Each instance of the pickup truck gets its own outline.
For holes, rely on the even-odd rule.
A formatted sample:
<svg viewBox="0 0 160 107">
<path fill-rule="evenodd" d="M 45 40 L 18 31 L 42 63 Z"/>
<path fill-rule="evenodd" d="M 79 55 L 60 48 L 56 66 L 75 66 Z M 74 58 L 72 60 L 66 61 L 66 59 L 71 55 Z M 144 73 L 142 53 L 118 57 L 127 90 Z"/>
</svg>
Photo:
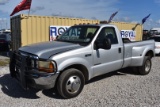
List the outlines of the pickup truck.
<svg viewBox="0 0 160 107">
<path fill-rule="evenodd" d="M 83 25 L 75 25 L 71 27 L 60 36 L 58 37 L 56 41 L 52 41 L 37 43 L 26 46 L 21 47 L 16 51 L 12 52 L 10 59 L 10 72 L 11 76 L 17 79 L 24 89 L 28 89 L 31 87 L 41 89 L 47 89 L 56 88 L 59 94 L 64 98 L 72 98 L 78 96 L 81 92 L 85 84 L 85 82 L 90 80 L 94 77 L 105 74 L 109 72 L 118 70 L 123 68 L 130 67 L 136 68 L 137 72 L 141 75 L 147 75 L 151 70 L 152 62 L 151 58 L 155 56 L 154 48 L 155 50 L 155 44 L 153 40 L 142 41 L 136 42 L 131 42 L 126 39 L 122 39 L 120 32 L 115 25 L 105 24 L 95 24 L 93 25 L 87 24 Z"/>
</svg>

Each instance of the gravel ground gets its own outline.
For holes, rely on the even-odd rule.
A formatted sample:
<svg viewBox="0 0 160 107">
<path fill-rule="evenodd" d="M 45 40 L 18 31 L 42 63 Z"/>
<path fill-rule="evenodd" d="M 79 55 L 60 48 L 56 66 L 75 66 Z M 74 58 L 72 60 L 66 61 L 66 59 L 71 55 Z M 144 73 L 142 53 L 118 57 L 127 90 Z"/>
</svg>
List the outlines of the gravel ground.
<svg viewBox="0 0 160 107">
<path fill-rule="evenodd" d="M 16 81 L 17 80 L 12 79 L 9 74 L 9 70 L 8 66 L 2 67 L 0 67 L 0 107 L 160 107 L 160 67 L 159 65 L 160 61 L 160 57 L 155 57 L 152 62 L 153 66 L 150 74 L 145 76 L 141 76 L 131 72 L 129 69 L 127 69 L 117 72 L 110 73 L 93 79 L 86 84 L 82 92 L 78 97 L 70 99 L 63 99 L 58 95 L 56 91 L 52 90 L 46 90 L 40 91 L 32 89 L 27 91 L 24 91 Z M 2 58 L 1 56 L 0 59 Z"/>
</svg>

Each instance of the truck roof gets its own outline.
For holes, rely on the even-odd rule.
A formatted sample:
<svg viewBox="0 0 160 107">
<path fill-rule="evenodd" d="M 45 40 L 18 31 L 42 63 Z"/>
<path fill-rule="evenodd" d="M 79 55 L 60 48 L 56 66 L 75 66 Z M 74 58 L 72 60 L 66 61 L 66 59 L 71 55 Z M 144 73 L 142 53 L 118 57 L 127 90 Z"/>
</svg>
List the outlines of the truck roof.
<svg viewBox="0 0 160 107">
<path fill-rule="evenodd" d="M 74 26 L 96 26 L 100 27 L 107 26 L 114 26 L 115 28 L 115 25 L 111 24 L 81 24 L 77 25 Z"/>
<path fill-rule="evenodd" d="M 153 28 L 150 30 L 155 31 L 156 31 L 160 32 L 160 28 Z"/>
</svg>

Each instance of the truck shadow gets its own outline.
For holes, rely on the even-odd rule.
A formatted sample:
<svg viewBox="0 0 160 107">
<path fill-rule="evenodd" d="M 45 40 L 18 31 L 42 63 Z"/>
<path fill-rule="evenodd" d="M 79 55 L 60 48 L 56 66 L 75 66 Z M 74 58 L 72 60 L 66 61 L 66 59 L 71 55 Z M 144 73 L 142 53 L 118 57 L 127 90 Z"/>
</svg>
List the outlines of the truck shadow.
<svg viewBox="0 0 160 107">
<path fill-rule="evenodd" d="M 57 87 L 51 89 L 45 90 L 43 90 L 42 93 L 46 96 L 52 98 L 59 99 L 63 99 L 58 93 L 57 89 L 55 88 Z"/>
<path fill-rule="evenodd" d="M 15 81 L 17 80 L 12 79 L 10 75 L 8 74 L 5 75 L 0 77 L 0 83 L 2 92 L 7 95 L 14 98 L 24 98 L 35 99 L 39 98 L 36 94 L 37 90 L 30 90 L 26 91 L 22 89 L 22 87 Z"/>
<path fill-rule="evenodd" d="M 135 70 L 131 68 L 126 68 L 116 71 L 110 72 L 96 77 L 87 82 L 86 84 L 89 84 L 93 82 L 102 80 L 106 78 L 107 78 L 118 75 L 120 76 L 123 75 L 129 75 L 127 74 L 132 75 L 139 75 L 136 70 Z"/>
<path fill-rule="evenodd" d="M 17 81 L 16 83 L 16 80 L 12 78 L 9 74 L 5 74 L 7 75 L 3 75 L 1 76 L 0 74 L 0 79 L 1 91 L 5 94 L 11 97 L 16 98 L 23 98 L 32 99 L 36 99 L 41 98 L 36 94 L 40 91 L 42 90 L 31 89 L 27 90 L 25 90 L 23 89 Z M 54 92 L 56 91 L 51 89 L 49 90 L 44 90 L 41 92 L 45 94 L 44 95 L 54 98 L 58 99 L 62 98 L 58 95 L 57 96 L 57 92 Z"/>
<path fill-rule="evenodd" d="M 139 74 L 135 71 L 134 71 L 130 68 L 127 68 L 123 69 L 116 71 L 104 74 L 105 75 L 98 76 L 92 79 L 85 84 L 85 85 L 90 84 L 94 83 L 92 82 L 103 80 L 103 79 L 118 75 L 120 76 L 125 75 L 137 75 Z M 42 93 L 47 96 L 51 98 L 62 99 L 63 99 L 58 93 L 57 89 L 50 89 L 48 90 L 43 90 Z"/>
<path fill-rule="evenodd" d="M 33 89 L 25 90 L 21 87 L 19 83 L 8 74 L 4 75 L 0 75 L 0 83 L 2 92 L 7 95 L 14 98 L 21 98 L 34 99 L 38 99 L 41 97 L 36 94 L 41 91 L 42 91 L 43 95 L 44 95 L 51 98 L 59 99 L 63 99 L 58 93 L 57 89 L 56 88 L 45 90 L 39 90 Z M 118 76 L 130 74 L 133 75 L 138 75 L 135 73 L 130 69 L 128 68 L 124 69 L 121 70 L 117 71 L 116 71 L 109 73 L 99 76 L 96 77 L 87 82 L 86 85 L 89 84 L 94 83 L 92 82 L 103 80 L 103 79 L 118 75 L 120 75 Z"/>
</svg>

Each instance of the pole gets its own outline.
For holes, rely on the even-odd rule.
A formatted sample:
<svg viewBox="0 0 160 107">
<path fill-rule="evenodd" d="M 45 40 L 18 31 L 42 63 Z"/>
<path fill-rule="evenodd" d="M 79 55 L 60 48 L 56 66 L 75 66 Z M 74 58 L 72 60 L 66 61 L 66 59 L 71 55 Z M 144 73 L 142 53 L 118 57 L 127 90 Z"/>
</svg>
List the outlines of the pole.
<svg viewBox="0 0 160 107">
<path fill-rule="evenodd" d="M 32 0 L 29 1 L 31 2 L 30 7 L 28 13 L 28 18 L 29 18 L 31 6 L 32 6 Z"/>
<path fill-rule="evenodd" d="M 29 8 L 28 15 L 28 19 L 30 14 L 30 10 Z"/>
<path fill-rule="evenodd" d="M 137 26 L 141 24 L 137 23 L 132 29 L 134 31 L 137 27 Z"/>
<path fill-rule="evenodd" d="M 6 21 L 6 30 L 7 28 L 7 19 Z"/>
</svg>

